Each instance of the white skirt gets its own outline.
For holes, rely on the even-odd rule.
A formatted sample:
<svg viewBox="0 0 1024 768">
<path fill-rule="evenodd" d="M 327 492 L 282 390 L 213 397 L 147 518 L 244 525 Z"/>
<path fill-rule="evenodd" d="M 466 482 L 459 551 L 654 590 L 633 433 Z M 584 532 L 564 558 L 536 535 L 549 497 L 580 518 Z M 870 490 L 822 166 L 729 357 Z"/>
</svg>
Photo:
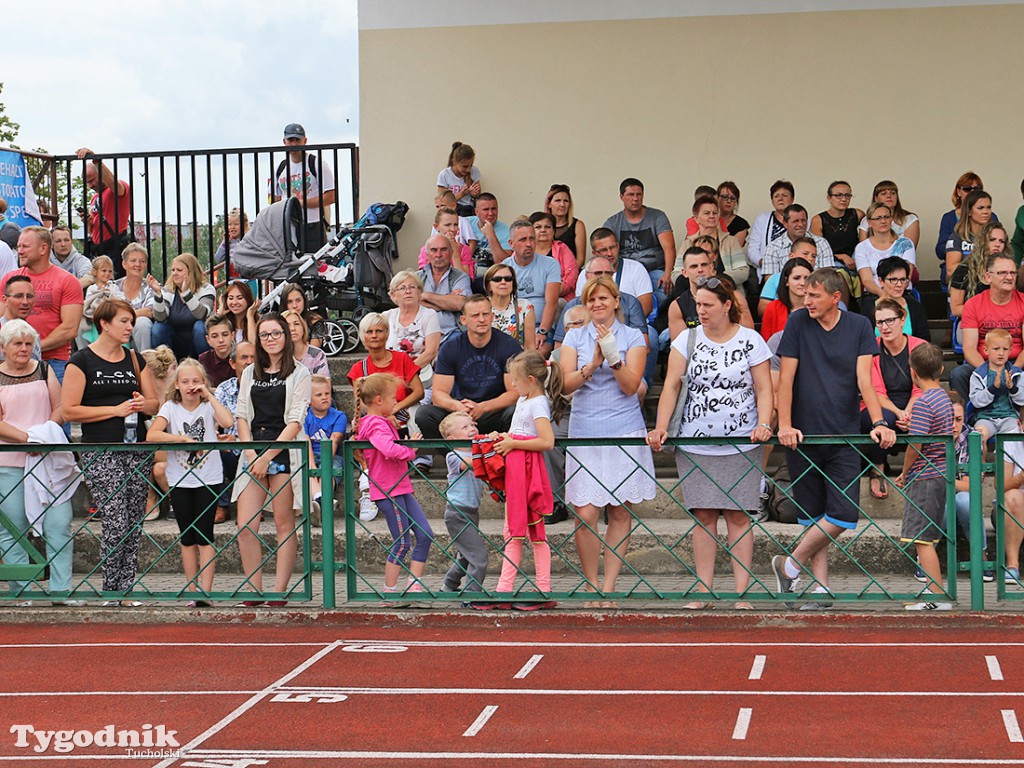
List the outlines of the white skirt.
<svg viewBox="0 0 1024 768">
<path fill-rule="evenodd" d="M 600 507 L 610 505 L 619 506 L 654 499 L 657 491 L 651 450 L 647 445 L 635 446 L 604 445 L 600 446 L 575 446 L 567 448 L 565 500 L 575 506 L 594 505 Z M 647 435 L 646 428 L 621 436 L 628 438 L 643 437 Z"/>
</svg>

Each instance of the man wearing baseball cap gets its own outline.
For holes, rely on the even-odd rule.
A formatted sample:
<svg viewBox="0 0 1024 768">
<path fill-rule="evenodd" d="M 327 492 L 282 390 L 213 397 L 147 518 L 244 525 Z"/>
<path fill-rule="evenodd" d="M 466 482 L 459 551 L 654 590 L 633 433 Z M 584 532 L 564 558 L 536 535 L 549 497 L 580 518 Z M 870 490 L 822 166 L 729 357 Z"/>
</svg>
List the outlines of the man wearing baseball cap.
<svg viewBox="0 0 1024 768">
<path fill-rule="evenodd" d="M 307 142 L 306 132 L 303 126 L 297 123 L 285 125 L 283 143 L 291 149 L 286 160 L 281 161 L 276 170 L 273 197 L 275 201 L 288 197 L 295 197 L 301 202 L 304 210 L 304 224 L 299 233 L 301 249 L 307 253 L 314 252 L 325 244 L 331 209 L 335 202 L 335 181 L 330 165 L 322 161 L 321 152 L 308 153 L 301 149 Z"/>
</svg>

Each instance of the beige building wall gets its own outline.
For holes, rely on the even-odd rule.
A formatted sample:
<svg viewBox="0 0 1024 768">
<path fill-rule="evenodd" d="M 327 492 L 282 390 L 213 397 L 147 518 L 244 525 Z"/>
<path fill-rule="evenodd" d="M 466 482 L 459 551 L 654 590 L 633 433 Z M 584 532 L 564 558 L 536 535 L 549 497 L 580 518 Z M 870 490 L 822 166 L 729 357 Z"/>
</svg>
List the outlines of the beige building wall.
<svg viewBox="0 0 1024 768">
<path fill-rule="evenodd" d="M 646 203 L 666 211 L 677 232 L 682 230 L 697 184 L 734 180 L 742 190 L 740 213 L 750 220 L 769 207 L 768 188 L 776 178 L 789 178 L 812 215 L 824 208 L 827 183 L 840 177 L 853 183 L 856 207 L 865 208 L 876 181 L 890 177 L 899 184 L 903 204 L 922 218 L 920 266 L 925 277 L 938 276 L 934 248 L 940 215 L 949 209 L 953 182 L 967 168 L 981 174 L 1000 217 L 1010 224 L 1021 201 L 1021 130 L 1024 120 L 1021 54 L 1024 4 L 781 13 L 404 28 L 384 23 L 378 0 L 363 0 L 360 10 L 361 201 L 405 199 L 412 208 L 400 242 L 403 263 L 411 264 L 430 229 L 436 178 L 455 139 L 474 145 L 485 188 L 498 196 L 502 221 L 540 209 L 550 183 L 570 184 L 577 214 L 591 230 L 621 207 L 617 187 L 622 177 L 637 176 L 646 184 Z M 443 2 L 437 19 L 453 18 L 463 3 Z M 515 2 L 490 15 L 507 23 Z M 554 4 L 578 8 L 586 18 L 587 0 Z"/>
</svg>

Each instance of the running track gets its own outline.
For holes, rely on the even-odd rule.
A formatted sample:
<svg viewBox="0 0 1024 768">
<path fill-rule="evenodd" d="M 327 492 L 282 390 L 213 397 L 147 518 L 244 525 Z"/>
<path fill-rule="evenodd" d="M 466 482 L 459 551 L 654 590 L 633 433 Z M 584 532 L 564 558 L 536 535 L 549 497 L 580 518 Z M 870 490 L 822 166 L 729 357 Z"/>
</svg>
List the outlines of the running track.
<svg viewBox="0 0 1024 768">
<path fill-rule="evenodd" d="M 866 617 L 789 622 L 755 617 L 685 617 L 575 621 L 568 615 L 517 617 L 439 617 L 412 623 L 392 613 L 322 624 L 7 625 L 0 628 L 0 767 L 134 765 L 201 768 L 388 766 L 501 766 L 540 767 L 813 765 L 820 766 L 1024 766 L 1024 634 L 1016 617 L 993 621 L 953 616 L 915 622 Z M 30 725 L 37 730 L 141 729 L 148 723 L 176 731 L 181 750 L 164 759 L 129 755 L 124 748 L 78 747 L 66 754 L 17 746 L 13 725 Z"/>
</svg>

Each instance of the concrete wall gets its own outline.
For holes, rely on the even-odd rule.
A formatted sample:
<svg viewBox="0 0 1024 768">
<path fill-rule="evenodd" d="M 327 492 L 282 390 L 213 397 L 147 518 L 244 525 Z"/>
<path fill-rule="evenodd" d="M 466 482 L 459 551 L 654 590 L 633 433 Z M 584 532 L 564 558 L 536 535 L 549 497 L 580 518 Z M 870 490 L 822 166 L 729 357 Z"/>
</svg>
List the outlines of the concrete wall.
<svg viewBox="0 0 1024 768">
<path fill-rule="evenodd" d="M 627 175 L 644 180 L 648 204 L 666 210 L 678 233 L 688 215 L 694 186 L 734 179 L 742 190 L 740 213 L 750 220 L 768 207 L 768 187 L 778 177 L 792 180 L 799 200 L 813 213 L 824 208 L 827 183 L 841 177 L 853 183 L 856 207 L 866 208 L 874 182 L 889 177 L 899 183 L 903 204 L 922 218 L 921 267 L 926 278 L 938 275 L 933 251 L 940 214 L 949 209 L 953 182 L 967 168 L 980 173 L 1002 219 L 1011 221 L 1021 201 L 1020 131 L 1024 116 L 1020 50 L 1024 3 L 779 13 L 809 4 L 780 0 L 769 14 L 751 14 L 751 0 L 724 1 L 712 16 L 702 2 L 679 2 L 670 18 L 614 18 L 627 6 L 602 0 L 549 3 L 551 21 L 520 23 L 511 14 L 524 6 L 488 3 L 463 13 L 466 3 L 422 0 L 413 5 L 385 0 L 363 0 L 360 7 L 361 201 L 404 199 L 413 208 L 401 238 L 402 262 L 410 263 L 430 228 L 436 179 L 454 139 L 474 145 L 485 188 L 498 196 L 503 221 L 539 209 L 551 182 L 571 185 L 577 214 L 592 229 L 620 207 L 617 185 Z M 815 8 L 865 8 L 871 3 L 829 2 Z M 667 14 L 672 4 L 653 1 L 651 7 Z M 441 26 L 460 13 L 464 26 Z"/>
</svg>

